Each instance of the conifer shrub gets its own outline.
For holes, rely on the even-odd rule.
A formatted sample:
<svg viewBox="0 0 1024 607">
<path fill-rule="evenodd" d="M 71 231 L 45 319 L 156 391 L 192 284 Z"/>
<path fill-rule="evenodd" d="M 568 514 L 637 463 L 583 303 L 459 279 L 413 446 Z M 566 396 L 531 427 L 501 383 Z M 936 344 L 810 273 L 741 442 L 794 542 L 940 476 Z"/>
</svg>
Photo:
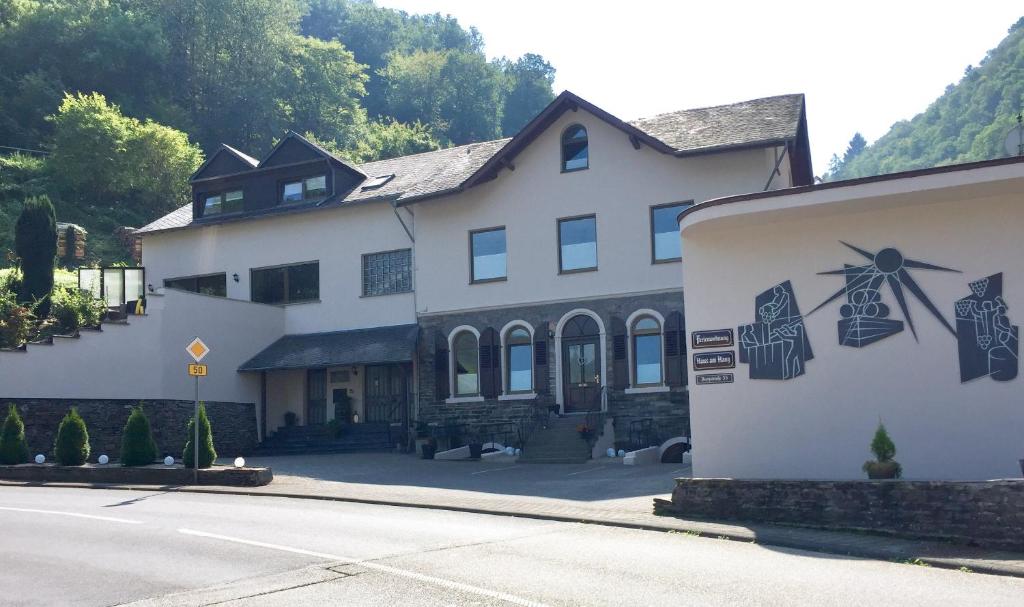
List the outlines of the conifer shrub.
<svg viewBox="0 0 1024 607">
<path fill-rule="evenodd" d="M 20 261 L 22 273 L 21 291 L 19 295 L 19 303 L 35 305 L 35 314 L 40 318 L 45 318 L 49 315 L 51 294 L 54 282 L 54 268 L 57 250 L 57 240 L 56 223 L 54 208 L 49 198 L 44 195 L 27 199 L 15 226 L 15 249 Z"/>
<path fill-rule="evenodd" d="M 902 477 L 902 466 L 893 459 L 896 453 L 896 448 L 885 427 L 880 420 L 870 446 L 871 451 L 875 456 L 876 460 L 869 460 L 864 463 L 862 468 L 868 475 L 869 479 L 893 479 Z"/>
<path fill-rule="evenodd" d="M 14 465 L 28 462 L 30 455 L 25 436 L 24 425 L 15 405 L 10 403 L 8 414 L 5 420 L 0 438 L 0 464 L 7 465 Z"/>
<path fill-rule="evenodd" d="M 150 424 L 143 410 L 141 401 L 139 406 L 133 408 L 128 418 L 123 431 L 120 460 L 123 466 L 143 466 L 152 464 L 158 455 L 157 446 L 153 437 Z"/>
<path fill-rule="evenodd" d="M 79 466 L 85 464 L 90 453 L 89 438 L 85 422 L 78 413 L 77 408 L 72 407 L 60 423 L 54 446 L 54 451 L 57 462 L 66 466 Z"/>
<path fill-rule="evenodd" d="M 205 409 L 205 403 L 200 403 L 198 412 L 199 424 L 199 468 L 210 468 L 217 457 L 213 442 L 211 427 Z M 192 468 L 195 461 L 193 441 L 195 437 L 195 418 L 193 417 L 188 424 L 187 435 L 187 440 L 182 457 L 185 467 Z"/>
</svg>

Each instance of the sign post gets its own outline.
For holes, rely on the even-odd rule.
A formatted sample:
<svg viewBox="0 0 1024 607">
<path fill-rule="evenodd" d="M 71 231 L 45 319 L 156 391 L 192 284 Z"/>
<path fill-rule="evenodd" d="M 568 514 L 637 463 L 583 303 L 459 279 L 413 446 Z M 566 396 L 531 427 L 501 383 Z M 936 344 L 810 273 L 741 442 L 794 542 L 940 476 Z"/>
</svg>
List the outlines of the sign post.
<svg viewBox="0 0 1024 607">
<path fill-rule="evenodd" d="M 194 427 L 193 443 L 194 467 L 194 484 L 198 485 L 199 453 L 199 384 L 199 378 L 207 375 L 207 365 L 200 364 L 203 359 L 210 351 L 209 347 L 197 336 L 185 349 L 195 362 L 195 364 L 188 364 L 188 371 L 189 375 L 195 377 Z"/>
</svg>

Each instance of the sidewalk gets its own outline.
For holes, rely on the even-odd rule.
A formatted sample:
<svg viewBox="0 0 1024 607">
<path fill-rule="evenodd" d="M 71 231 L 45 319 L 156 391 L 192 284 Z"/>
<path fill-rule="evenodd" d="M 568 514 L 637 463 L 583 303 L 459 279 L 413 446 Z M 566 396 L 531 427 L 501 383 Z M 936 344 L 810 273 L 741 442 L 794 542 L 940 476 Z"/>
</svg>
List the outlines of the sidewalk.
<svg viewBox="0 0 1024 607">
<path fill-rule="evenodd" d="M 208 487 L 177 487 L 164 489 L 196 493 L 253 495 L 343 501 L 392 506 L 438 509 L 615 526 L 757 543 L 768 548 L 789 548 L 990 573 L 1024 577 L 1024 554 L 999 552 L 934 541 L 911 540 L 875 535 L 757 524 L 746 525 L 687 520 L 653 514 L 654 498 L 667 499 L 675 477 L 689 475 L 689 467 L 668 465 L 628 467 L 617 462 L 570 465 L 530 465 L 507 462 L 455 462 L 425 461 L 408 456 L 389 454 L 348 454 L 265 458 L 253 459 L 249 464 L 273 467 L 275 479 L 270 485 L 252 488 Z M 120 487 L 153 491 L 153 487 Z"/>
</svg>

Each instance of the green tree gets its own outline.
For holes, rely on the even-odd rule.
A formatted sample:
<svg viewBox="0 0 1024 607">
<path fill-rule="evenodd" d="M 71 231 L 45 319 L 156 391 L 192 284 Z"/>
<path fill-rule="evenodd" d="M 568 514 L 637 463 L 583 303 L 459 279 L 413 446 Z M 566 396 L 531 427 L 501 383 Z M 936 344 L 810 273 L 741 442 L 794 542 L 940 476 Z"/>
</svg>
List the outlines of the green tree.
<svg viewBox="0 0 1024 607">
<path fill-rule="evenodd" d="M 0 464 L 7 465 L 21 464 L 29 461 L 29 450 L 26 440 L 23 422 L 15 405 L 11 403 L 0 436 Z"/>
<path fill-rule="evenodd" d="M 211 427 L 206 412 L 204 403 L 200 403 L 198 412 L 199 426 L 199 468 L 207 468 L 211 467 L 217 456 L 214 446 Z M 182 457 L 185 467 L 190 468 L 194 467 L 195 463 L 194 447 L 193 443 L 195 436 L 195 416 L 189 422 L 187 430 L 187 440 Z"/>
<path fill-rule="evenodd" d="M 499 63 L 505 77 L 505 86 L 502 122 L 502 132 L 504 136 L 511 136 L 515 134 L 551 102 L 554 97 L 553 88 L 555 69 L 540 55 L 527 53 L 514 62 L 503 58 Z"/>
<path fill-rule="evenodd" d="M 28 199 L 25 204 L 15 226 L 15 251 L 21 262 L 22 282 L 20 301 L 29 304 L 36 302 L 35 315 L 44 319 L 49 313 L 51 303 L 50 298 L 53 288 L 53 277 L 57 246 L 56 220 L 53 205 L 45 195 Z"/>
<path fill-rule="evenodd" d="M 343 156 L 357 163 L 393 158 L 439 149 L 440 143 L 428 126 L 418 122 L 411 124 L 401 123 L 391 119 L 386 119 L 382 121 L 370 121 L 366 124 L 362 135 L 355 143 L 355 147 L 342 152 Z"/>
<path fill-rule="evenodd" d="M 65 466 L 79 466 L 85 464 L 90 454 L 89 435 L 84 421 L 79 414 L 76 408 L 72 407 L 62 420 L 59 426 L 54 446 L 54 452 L 57 462 Z"/>
<path fill-rule="evenodd" d="M 856 132 L 851 139 L 845 152 L 842 161 L 844 164 L 850 162 L 860 154 L 867 147 L 867 143 L 863 136 L 858 132 Z"/>
<path fill-rule="evenodd" d="M 142 403 L 133 408 L 128 418 L 123 431 L 121 453 L 120 458 L 122 466 L 144 466 L 153 463 L 158 455 L 157 445 L 152 435 L 150 423 L 143 410 Z"/>
</svg>

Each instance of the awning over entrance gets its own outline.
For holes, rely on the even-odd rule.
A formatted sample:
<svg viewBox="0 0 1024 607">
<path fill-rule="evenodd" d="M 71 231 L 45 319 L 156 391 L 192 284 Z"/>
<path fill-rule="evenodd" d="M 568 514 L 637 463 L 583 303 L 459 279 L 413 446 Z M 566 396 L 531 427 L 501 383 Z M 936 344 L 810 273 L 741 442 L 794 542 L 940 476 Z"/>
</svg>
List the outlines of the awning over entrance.
<svg viewBox="0 0 1024 607">
<path fill-rule="evenodd" d="M 418 332 L 417 324 L 298 335 L 285 335 L 238 368 L 239 372 L 251 372 L 290 369 L 311 369 L 352 365 L 409 362 L 413 360 Z"/>
</svg>

